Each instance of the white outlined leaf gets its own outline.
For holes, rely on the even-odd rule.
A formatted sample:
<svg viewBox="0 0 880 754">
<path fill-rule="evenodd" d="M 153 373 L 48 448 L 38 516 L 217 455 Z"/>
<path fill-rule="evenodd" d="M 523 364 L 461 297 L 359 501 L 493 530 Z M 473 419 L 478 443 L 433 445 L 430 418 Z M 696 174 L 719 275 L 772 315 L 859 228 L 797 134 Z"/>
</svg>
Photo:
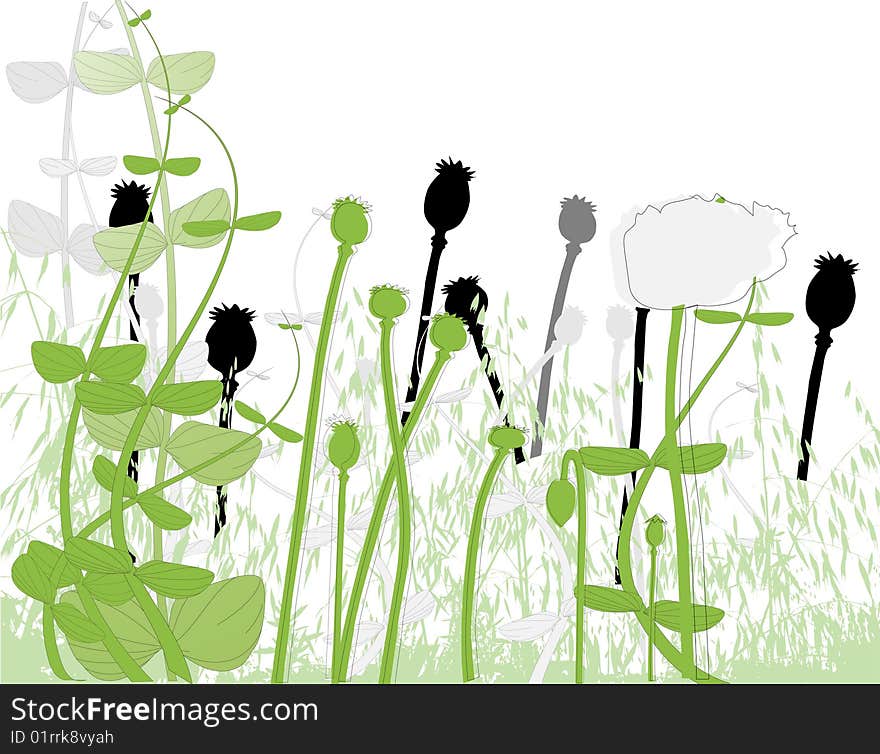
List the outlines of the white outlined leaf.
<svg viewBox="0 0 880 754">
<path fill-rule="evenodd" d="M 510 513 L 518 508 L 525 502 L 525 498 L 518 493 L 509 494 L 501 493 L 490 497 L 486 507 L 485 518 L 488 520 L 502 517 Z M 476 501 L 472 499 L 468 501 L 469 507 L 473 509 Z"/>
<path fill-rule="evenodd" d="M 108 29 L 112 27 L 112 22 L 105 18 L 100 16 L 94 11 L 90 11 L 88 15 L 90 21 L 99 25 L 103 29 Z"/>
<path fill-rule="evenodd" d="M 72 232 L 68 240 L 68 250 L 73 258 L 84 270 L 93 275 L 106 275 L 110 270 L 94 246 L 93 237 L 96 231 L 94 226 L 90 224 L 79 224 Z"/>
<path fill-rule="evenodd" d="M 419 621 L 432 614 L 435 606 L 435 599 L 429 591 L 421 591 L 408 598 L 405 603 L 401 620 L 403 625 L 411 624 Z"/>
<path fill-rule="evenodd" d="M 355 646 L 361 646 L 369 642 L 373 639 L 385 628 L 384 624 L 372 621 L 365 621 L 356 625 L 355 630 L 356 639 Z"/>
<path fill-rule="evenodd" d="M 88 158 L 81 161 L 79 165 L 79 170 L 84 173 L 91 176 L 103 176 L 108 174 L 114 170 L 118 161 L 115 156 L 104 156 L 100 157 Z"/>
<path fill-rule="evenodd" d="M 62 177 L 74 173 L 77 169 L 76 163 L 72 160 L 68 159 L 52 158 L 40 158 L 39 163 L 41 171 L 46 175 L 52 177 Z"/>
<path fill-rule="evenodd" d="M 335 538 L 335 529 L 329 524 L 325 524 L 308 530 L 303 539 L 303 548 L 307 550 L 313 550 L 329 545 Z"/>
<path fill-rule="evenodd" d="M 66 88 L 68 81 L 64 68 L 58 62 L 29 62 L 21 61 L 7 64 L 7 78 L 14 93 L 22 100 L 32 104 L 45 102 L 51 99 Z"/>
<path fill-rule="evenodd" d="M 540 612 L 511 622 L 498 629 L 500 635 L 511 641 L 532 641 L 539 638 L 549 632 L 559 620 L 559 616 L 548 612 Z"/>
<path fill-rule="evenodd" d="M 433 399 L 432 403 L 457 403 L 467 398 L 472 393 L 472 388 L 463 388 L 439 394 Z"/>
<path fill-rule="evenodd" d="M 176 381 L 181 382 L 193 381 L 199 378 L 204 372 L 207 365 L 208 351 L 207 343 L 203 341 L 192 341 L 184 346 L 175 364 Z M 160 365 L 165 363 L 168 351 L 163 347 L 158 354 L 158 361 Z"/>
<path fill-rule="evenodd" d="M 42 257 L 61 250 L 64 243 L 61 221 L 59 217 L 24 201 L 14 200 L 9 204 L 8 221 L 8 229 L 10 238 L 16 250 L 23 255 L 33 257 Z"/>
</svg>

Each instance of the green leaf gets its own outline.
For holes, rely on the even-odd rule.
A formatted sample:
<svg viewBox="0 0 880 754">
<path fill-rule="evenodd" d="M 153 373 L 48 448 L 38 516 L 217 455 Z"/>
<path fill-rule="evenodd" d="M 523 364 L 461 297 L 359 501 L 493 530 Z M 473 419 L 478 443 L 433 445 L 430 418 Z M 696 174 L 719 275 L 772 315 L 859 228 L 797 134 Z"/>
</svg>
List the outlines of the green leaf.
<svg viewBox="0 0 880 754">
<path fill-rule="evenodd" d="M 199 238 L 210 238 L 219 234 L 221 236 L 230 228 L 228 220 L 205 220 L 201 221 L 182 222 L 182 230 L 188 235 Z"/>
<path fill-rule="evenodd" d="M 275 226 L 281 220 L 281 211 L 271 211 L 237 218 L 233 225 L 234 228 L 246 231 L 261 231 L 269 229 Z"/>
<path fill-rule="evenodd" d="M 123 272 L 141 227 L 141 223 L 98 231 L 93 237 L 93 244 L 106 264 L 118 272 Z M 149 268 L 161 255 L 167 244 L 164 236 L 154 223 L 148 222 L 128 274 L 137 274 Z"/>
<path fill-rule="evenodd" d="M 152 403 L 159 408 L 173 413 L 188 416 L 198 415 L 207 411 L 218 403 L 222 395 L 222 383 L 217 380 L 176 383 L 162 386 L 155 391 Z"/>
<path fill-rule="evenodd" d="M 70 586 L 80 582 L 82 575 L 79 569 L 70 564 L 63 552 L 58 548 L 38 540 L 33 540 L 29 543 L 27 554 L 31 556 L 49 580 L 50 584 L 59 558 L 63 559 L 64 563 L 57 584 L 58 588 Z"/>
<path fill-rule="evenodd" d="M 112 633 L 136 662 L 142 667 L 159 651 L 160 646 L 143 611 L 133 599 L 119 605 L 98 604 L 97 607 Z M 87 644 L 71 640 L 70 647 L 75 657 L 86 670 L 97 679 L 108 681 L 118 680 L 125 677 L 125 673 L 121 670 L 103 644 Z M 72 590 L 61 595 L 60 602 L 82 610 L 82 605 L 78 595 Z"/>
<path fill-rule="evenodd" d="M 708 472 L 720 465 L 726 456 L 727 446 L 722 443 L 710 443 L 679 447 L 681 473 L 688 474 L 699 474 Z M 669 470 L 670 461 L 668 455 L 668 446 L 663 446 L 655 456 L 655 463 L 659 467 Z"/>
<path fill-rule="evenodd" d="M 604 612 L 638 612 L 643 606 L 639 598 L 635 595 L 619 589 L 594 585 L 587 585 L 583 587 L 585 591 L 585 604 L 587 608 Z"/>
<path fill-rule="evenodd" d="M 210 80 L 215 64 L 214 53 L 203 51 L 165 55 L 164 60 L 171 92 L 177 94 L 193 93 L 199 90 Z M 162 90 L 167 92 L 167 82 L 160 59 L 156 57 L 149 65 L 146 73 L 147 79 L 151 84 Z"/>
<path fill-rule="evenodd" d="M 129 19 L 127 23 L 129 24 L 127 25 L 133 28 L 136 27 L 141 23 L 141 19 L 138 17 L 134 17 L 136 18 Z"/>
<path fill-rule="evenodd" d="M 238 399 L 234 404 L 236 411 L 239 415 L 247 420 L 257 424 L 266 424 L 267 422 L 266 418 L 263 414 Z"/>
<path fill-rule="evenodd" d="M 126 552 L 85 538 L 75 536 L 66 540 L 64 551 L 70 562 L 84 570 L 101 573 L 124 574 L 131 572 L 133 567 L 130 555 Z"/>
<path fill-rule="evenodd" d="M 91 381 L 82 381 L 76 384 L 76 396 L 85 408 L 99 415 L 114 415 L 130 411 L 142 407 L 146 400 L 144 392 L 140 387 L 133 385 Z"/>
<path fill-rule="evenodd" d="M 103 380 L 116 383 L 129 383 L 137 377 L 143 369 L 146 357 L 146 347 L 139 343 L 99 348 L 90 367 L 91 371 Z"/>
<path fill-rule="evenodd" d="M 588 446 L 580 449 L 579 453 L 584 466 L 595 473 L 609 476 L 625 474 L 648 467 L 651 463 L 650 457 L 641 449 L 593 446 Z"/>
<path fill-rule="evenodd" d="M 44 573 L 37 559 L 28 553 L 23 553 L 16 558 L 12 565 L 11 572 L 12 581 L 19 590 L 36 601 L 44 603 L 53 603 L 55 591 L 52 587 L 48 577 Z"/>
<path fill-rule="evenodd" d="M 137 415 L 137 410 L 114 415 L 101 415 L 85 409 L 83 413 L 83 421 L 92 439 L 100 446 L 108 450 L 121 451 Z M 159 409 L 152 407 L 135 444 L 135 449 L 140 450 L 156 448 L 161 444 L 163 435 L 163 414 Z"/>
<path fill-rule="evenodd" d="M 41 377 L 48 382 L 56 384 L 64 383 L 82 375 L 86 368 L 86 359 L 81 349 L 75 346 L 67 345 L 45 341 L 36 341 L 31 344 L 31 352 L 32 360 L 36 370 Z"/>
<path fill-rule="evenodd" d="M 136 175 L 147 175 L 159 171 L 160 167 L 159 161 L 153 157 L 130 155 L 123 155 L 123 163 L 130 172 Z"/>
<path fill-rule="evenodd" d="M 283 330 L 293 330 L 297 331 L 302 329 L 302 325 L 298 323 L 291 324 L 285 323 L 279 323 L 279 328 Z"/>
<path fill-rule="evenodd" d="M 155 494 L 147 494 L 138 498 L 138 503 L 144 513 L 155 525 L 164 530 L 176 531 L 184 528 L 191 523 L 192 519 L 190 514 Z"/>
<path fill-rule="evenodd" d="M 301 434 L 276 422 L 270 422 L 267 427 L 280 439 L 286 442 L 295 443 L 302 441 L 303 437 Z"/>
<path fill-rule="evenodd" d="M 794 317 L 794 313 L 780 312 L 769 313 L 761 312 L 751 313 L 745 317 L 746 321 L 754 325 L 769 326 L 780 326 L 789 323 Z"/>
<path fill-rule="evenodd" d="M 223 188 L 218 188 L 201 195 L 173 211 L 168 226 L 168 234 L 173 243 L 193 248 L 207 248 L 220 242 L 224 237 L 229 226 L 230 214 L 230 201 L 227 193 Z M 207 236 L 197 236 L 186 232 L 183 228 L 184 223 L 207 221 L 220 222 L 224 224 L 222 230 Z"/>
<path fill-rule="evenodd" d="M 741 321 L 741 317 L 738 313 L 734 312 L 716 310 L 702 309 L 696 309 L 695 314 L 696 318 L 701 321 L 710 324 L 728 324 Z"/>
<path fill-rule="evenodd" d="M 112 491 L 113 483 L 116 471 L 116 465 L 109 459 L 101 455 L 97 455 L 94 460 L 92 467 L 92 472 L 99 486 L 108 491 Z M 131 498 L 137 494 L 137 484 L 130 478 L 126 475 L 124 483 L 124 495 Z"/>
<path fill-rule="evenodd" d="M 185 656 L 193 662 L 206 669 L 221 671 L 231 670 L 241 666 L 248 658 L 259 640 L 264 615 L 265 591 L 262 581 L 257 576 L 247 575 L 214 583 L 197 596 L 175 601 L 171 611 L 169 624 Z"/>
<path fill-rule="evenodd" d="M 76 53 L 74 57 L 74 64 L 78 78 L 87 89 L 98 94 L 114 94 L 125 90 L 141 82 L 141 74 L 135 59 L 129 55 L 97 52 L 82 51 Z"/>
<path fill-rule="evenodd" d="M 679 632 L 681 628 L 680 603 L 675 601 L 662 600 L 655 603 L 655 618 L 657 623 L 670 630 Z M 724 611 L 714 606 L 692 604 L 694 619 L 693 631 L 704 631 L 718 624 L 724 617 Z"/>
<path fill-rule="evenodd" d="M 122 605 L 134 596 L 126 576 L 121 574 L 108 574 L 93 572 L 88 572 L 85 577 L 84 583 L 95 599 L 109 605 Z"/>
<path fill-rule="evenodd" d="M 68 639 L 86 644 L 94 644 L 100 642 L 104 639 L 104 631 L 90 620 L 81 610 L 68 603 L 57 603 L 51 606 L 52 615 L 62 632 L 66 635 Z"/>
<path fill-rule="evenodd" d="M 164 168 L 167 172 L 177 176 L 185 177 L 191 175 L 197 171 L 201 163 L 201 159 L 197 157 L 188 157 L 184 158 L 170 158 L 165 161 Z"/>
<path fill-rule="evenodd" d="M 150 19 L 152 15 L 151 11 L 152 10 L 148 9 L 139 15 L 140 20 L 145 21 Z"/>
<path fill-rule="evenodd" d="M 174 114 L 180 109 L 178 105 L 174 104 L 176 105 L 172 105 L 168 108 L 163 111 L 163 114 L 168 115 L 172 115 Z"/>
<path fill-rule="evenodd" d="M 150 561 L 135 569 L 135 576 L 144 584 L 159 594 L 176 599 L 196 596 L 205 590 L 213 581 L 214 575 L 212 571 L 206 569 L 156 560 Z"/>
<path fill-rule="evenodd" d="M 189 470 L 205 462 L 215 460 L 192 475 L 197 481 L 215 486 L 227 484 L 243 476 L 258 458 L 262 445 L 261 441 L 242 432 L 197 422 L 191 421 L 184 423 L 174 431 L 166 446 L 169 453 L 183 470 Z M 241 447 L 230 450 L 241 443 Z"/>
</svg>

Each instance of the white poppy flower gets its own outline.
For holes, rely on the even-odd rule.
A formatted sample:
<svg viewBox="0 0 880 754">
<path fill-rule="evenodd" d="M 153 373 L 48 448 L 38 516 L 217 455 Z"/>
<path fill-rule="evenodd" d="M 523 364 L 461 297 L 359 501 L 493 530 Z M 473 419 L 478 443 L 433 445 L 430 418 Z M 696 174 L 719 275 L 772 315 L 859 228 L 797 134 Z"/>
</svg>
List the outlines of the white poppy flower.
<svg viewBox="0 0 880 754">
<path fill-rule="evenodd" d="M 651 205 L 636 215 L 635 220 L 623 237 L 623 251 L 628 287 L 633 297 L 644 306 L 657 309 L 668 309 L 678 306 L 712 306 L 736 301 L 748 293 L 753 279 L 766 280 L 786 265 L 785 245 L 796 233 L 787 212 L 754 202 L 751 207 L 729 201 L 716 194 L 711 200 L 697 195 L 656 206 Z"/>
</svg>

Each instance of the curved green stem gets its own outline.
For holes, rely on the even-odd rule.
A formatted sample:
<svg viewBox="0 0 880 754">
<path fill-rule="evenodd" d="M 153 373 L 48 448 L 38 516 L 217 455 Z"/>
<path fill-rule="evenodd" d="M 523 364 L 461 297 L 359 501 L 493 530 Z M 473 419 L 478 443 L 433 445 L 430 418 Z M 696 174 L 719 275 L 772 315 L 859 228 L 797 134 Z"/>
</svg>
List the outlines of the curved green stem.
<svg viewBox="0 0 880 754">
<path fill-rule="evenodd" d="M 92 622 L 96 624 L 104 632 L 103 644 L 119 667 L 129 680 L 133 682 L 152 682 L 151 678 L 131 656 L 115 635 L 100 611 L 89 589 L 81 582 L 76 586 L 76 590 L 86 614 Z"/>
<path fill-rule="evenodd" d="M 396 475 L 399 524 L 399 536 L 398 559 L 380 669 L 379 684 L 389 684 L 393 679 L 401 610 L 408 576 L 411 550 L 411 526 L 410 490 L 405 455 L 405 449 L 397 416 L 396 393 L 391 361 L 391 336 L 395 320 L 383 319 L 380 324 L 380 360 L 386 418 L 392 450 L 392 461 Z"/>
<path fill-rule="evenodd" d="M 334 604 L 334 621 L 332 649 L 331 679 L 335 684 L 338 675 L 337 671 L 342 625 L 343 596 L 344 556 L 344 545 L 346 502 L 346 493 L 349 476 L 346 471 L 340 470 L 339 476 L 337 502 L 337 517 L 335 571 Z"/>
<path fill-rule="evenodd" d="M 389 464 L 383 477 L 365 536 L 351 592 L 342 636 L 336 682 L 344 681 L 347 676 L 357 618 L 362 605 L 363 594 L 377 546 L 387 505 L 396 480 L 396 476 L 393 465 Z M 449 352 L 437 350 L 435 360 L 421 385 L 411 412 L 403 429 L 402 439 L 405 449 L 414 434 L 442 371 L 451 356 Z"/>
<path fill-rule="evenodd" d="M 691 581 L 691 555 L 687 509 L 683 491 L 681 465 L 681 455 L 678 449 L 676 417 L 676 392 L 679 354 L 681 343 L 684 307 L 676 307 L 672 311 L 666 366 L 665 403 L 665 424 L 669 478 L 673 502 L 676 550 L 677 575 L 680 617 L 681 654 L 684 667 L 680 668 L 683 677 L 694 679 L 693 615 Z"/>
<path fill-rule="evenodd" d="M 50 668 L 59 679 L 66 681 L 76 680 L 66 671 L 61 659 L 57 644 L 54 619 L 52 615 L 50 604 L 44 602 L 42 610 L 42 617 L 43 639 L 46 655 Z"/>
<path fill-rule="evenodd" d="M 337 303 L 348 262 L 353 253 L 353 248 L 345 243 L 340 245 L 326 300 L 316 348 L 297 487 L 296 499 L 292 518 L 290 542 L 281 603 L 279 613 L 271 683 L 283 683 L 287 666 L 287 658 L 295 583 L 308 506 L 314 451 L 316 443 L 326 360 Z"/>
<path fill-rule="evenodd" d="M 190 671 L 176 638 L 169 627 L 166 619 L 159 610 L 143 583 L 132 574 L 128 574 L 126 578 L 135 598 L 148 620 L 162 648 L 167 668 L 189 683 L 192 682 Z"/>
<path fill-rule="evenodd" d="M 473 636 L 473 624 L 476 572 L 481 540 L 483 519 L 487 503 L 499 472 L 509 453 L 506 449 L 497 449 L 488 466 L 477 496 L 469 532 L 462 595 L 461 634 L 461 658 L 463 682 L 469 682 L 475 678 L 475 670 Z"/>
<path fill-rule="evenodd" d="M 568 478 L 569 471 L 572 467 L 575 472 L 576 482 L 578 526 L 577 535 L 576 584 L 583 588 L 585 581 L 586 525 L 586 485 L 584 468 L 577 450 L 569 450 L 564 454 L 562 462 L 562 478 Z M 585 590 L 579 587 L 576 591 L 576 641 L 575 664 L 575 684 L 583 684 L 584 658 L 585 611 Z"/>
</svg>

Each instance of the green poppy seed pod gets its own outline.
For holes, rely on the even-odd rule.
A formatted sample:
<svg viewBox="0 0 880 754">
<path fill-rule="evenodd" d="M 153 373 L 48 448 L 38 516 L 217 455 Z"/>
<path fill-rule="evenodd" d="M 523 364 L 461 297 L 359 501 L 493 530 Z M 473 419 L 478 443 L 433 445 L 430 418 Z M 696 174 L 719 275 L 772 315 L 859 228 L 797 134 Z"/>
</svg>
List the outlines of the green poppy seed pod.
<svg viewBox="0 0 880 754">
<path fill-rule="evenodd" d="M 549 515 L 558 526 L 562 527 L 570 518 L 574 512 L 576 504 L 576 491 L 574 485 L 567 479 L 558 479 L 550 483 L 546 495 L 546 504 Z"/>
<path fill-rule="evenodd" d="M 448 314 L 442 314 L 434 317 L 429 333 L 430 340 L 435 347 L 449 353 L 460 351 L 467 345 L 468 337 L 464 321 L 456 316 Z"/>
<path fill-rule="evenodd" d="M 818 270 L 808 286 L 806 297 L 806 309 L 809 317 L 821 332 L 827 332 L 844 324 L 852 314 L 856 297 L 853 275 L 857 270 L 857 265 L 850 260 L 845 260 L 841 253 L 833 257 L 829 252 L 827 256 L 816 258 L 815 266 Z"/>
<path fill-rule="evenodd" d="M 559 231 L 568 242 L 579 245 L 590 241 L 596 233 L 595 206 L 577 195 L 570 198 L 565 198 L 561 203 L 562 208 L 559 218 Z"/>
<path fill-rule="evenodd" d="M 654 515 L 648 520 L 645 535 L 648 544 L 653 548 L 659 547 L 663 542 L 665 538 L 665 527 L 666 523 L 664 519 L 658 515 Z"/>
<path fill-rule="evenodd" d="M 490 429 L 488 440 L 490 445 L 497 449 L 511 451 L 524 446 L 526 440 L 526 436 L 524 432 L 516 427 L 502 426 L 498 426 Z"/>
<path fill-rule="evenodd" d="M 326 443 L 326 454 L 332 465 L 341 472 L 348 472 L 358 461 L 361 447 L 359 438 L 357 425 L 349 420 L 335 421 L 331 426 L 330 433 Z"/>
<path fill-rule="evenodd" d="M 405 290 L 389 285 L 373 287 L 370 292 L 369 307 L 370 312 L 376 317 L 383 320 L 390 320 L 397 319 L 405 313 L 408 307 L 408 303 Z"/>
<path fill-rule="evenodd" d="M 337 199 L 333 205 L 333 211 L 330 222 L 332 234 L 336 240 L 345 245 L 352 246 L 359 244 L 366 240 L 370 231 L 369 206 L 351 197 Z"/>
</svg>

